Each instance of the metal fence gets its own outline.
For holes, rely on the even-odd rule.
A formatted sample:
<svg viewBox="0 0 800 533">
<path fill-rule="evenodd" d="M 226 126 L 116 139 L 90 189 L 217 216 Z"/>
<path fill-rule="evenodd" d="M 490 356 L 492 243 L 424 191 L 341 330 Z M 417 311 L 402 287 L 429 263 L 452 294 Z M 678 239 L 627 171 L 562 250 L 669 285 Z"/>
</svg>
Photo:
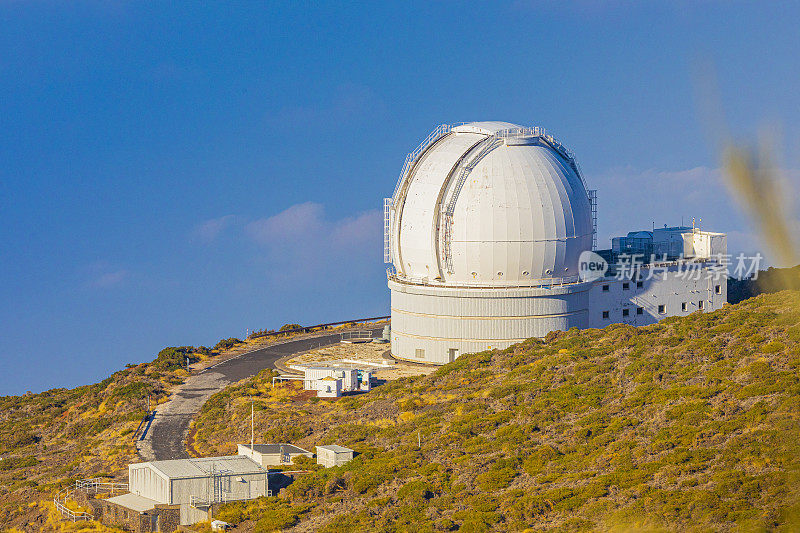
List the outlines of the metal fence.
<svg viewBox="0 0 800 533">
<path fill-rule="evenodd" d="M 335 322 L 320 324 L 309 326 L 305 326 L 297 328 L 288 329 L 281 331 L 276 331 L 253 334 L 248 338 L 257 338 L 281 335 L 282 334 L 302 332 L 306 332 L 310 330 L 352 323 L 359 323 L 383 320 L 387 320 L 391 318 L 390 314 L 389 316 L 384 316 L 361 318 Z"/>
<path fill-rule="evenodd" d="M 61 514 L 63 519 L 74 522 L 81 521 L 89 521 L 94 520 L 94 515 L 90 513 L 81 511 L 74 511 L 67 506 L 67 502 L 72 499 L 73 494 L 78 491 L 92 494 L 105 493 L 113 494 L 116 492 L 128 492 L 128 484 L 115 482 L 101 481 L 102 478 L 91 478 L 93 479 L 75 480 L 74 484 L 64 488 L 57 492 L 53 500 L 54 505 Z"/>
</svg>

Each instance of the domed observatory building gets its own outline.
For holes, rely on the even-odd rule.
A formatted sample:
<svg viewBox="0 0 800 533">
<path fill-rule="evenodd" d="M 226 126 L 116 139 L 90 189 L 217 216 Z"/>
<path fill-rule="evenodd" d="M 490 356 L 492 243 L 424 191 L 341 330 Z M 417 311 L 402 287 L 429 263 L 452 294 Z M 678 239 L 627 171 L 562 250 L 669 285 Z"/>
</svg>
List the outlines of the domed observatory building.
<svg viewBox="0 0 800 533">
<path fill-rule="evenodd" d="M 578 258 L 583 251 L 592 249 L 593 227 L 591 200 L 574 159 L 560 143 L 537 128 L 525 128 L 505 122 L 475 122 L 454 127 L 440 126 L 408 157 L 392 199 L 385 201 L 386 232 L 385 245 L 386 259 L 395 266 L 389 276 L 392 322 L 392 352 L 396 357 L 438 363 L 448 363 L 462 353 L 505 347 L 524 339 L 586 323 L 586 310 L 580 303 L 580 295 L 591 285 L 578 282 Z"/>
<path fill-rule="evenodd" d="M 510 346 L 531 337 L 544 337 L 549 331 L 602 326 L 607 322 L 652 323 L 660 319 L 658 302 L 644 303 L 647 290 L 676 290 L 658 283 L 636 283 L 638 298 L 622 292 L 622 285 L 607 279 L 581 281 L 578 270 L 581 253 L 595 248 L 596 205 L 594 191 L 588 191 L 573 155 L 541 128 L 528 128 L 505 122 L 475 122 L 456 126 L 440 125 L 406 159 L 392 198 L 384 200 L 384 260 L 394 266 L 387 271 L 391 300 L 391 350 L 396 358 L 439 364 L 451 362 L 460 354 Z"/>
</svg>

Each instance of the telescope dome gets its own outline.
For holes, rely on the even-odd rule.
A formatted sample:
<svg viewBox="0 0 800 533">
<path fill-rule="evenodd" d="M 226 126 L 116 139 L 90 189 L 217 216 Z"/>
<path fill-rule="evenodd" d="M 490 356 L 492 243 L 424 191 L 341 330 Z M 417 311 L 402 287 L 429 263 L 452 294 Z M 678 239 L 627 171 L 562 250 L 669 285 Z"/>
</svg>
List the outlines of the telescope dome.
<svg viewBox="0 0 800 533">
<path fill-rule="evenodd" d="M 592 248 L 593 225 L 589 197 L 573 157 L 560 143 L 537 128 L 527 128 L 504 122 L 474 122 L 450 128 L 424 146 L 416 157 L 412 157 L 395 193 L 391 223 L 392 259 L 398 277 L 435 283 L 482 286 L 532 285 L 550 281 L 573 281 L 577 279 L 579 254 Z"/>
</svg>

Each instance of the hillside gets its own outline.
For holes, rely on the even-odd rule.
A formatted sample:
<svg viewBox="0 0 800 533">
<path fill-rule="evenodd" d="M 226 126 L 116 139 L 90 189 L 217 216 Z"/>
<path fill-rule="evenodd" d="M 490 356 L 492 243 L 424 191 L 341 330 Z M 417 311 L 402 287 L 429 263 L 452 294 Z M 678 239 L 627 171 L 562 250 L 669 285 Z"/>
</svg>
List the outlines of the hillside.
<svg viewBox="0 0 800 533">
<path fill-rule="evenodd" d="M 789 268 L 777 268 L 771 267 L 763 271 L 759 271 L 756 279 L 743 279 L 739 280 L 732 278 L 728 279 L 728 302 L 733 303 L 738 303 L 744 300 L 758 295 L 764 293 L 772 293 L 784 290 L 800 290 L 800 265 Z"/>
<path fill-rule="evenodd" d="M 269 371 L 230 387 L 208 401 L 197 424 L 196 448 L 203 454 L 234 452 L 234 443 L 249 440 L 250 397 L 255 402 L 257 435 L 266 442 L 285 441 L 307 447 L 334 442 L 354 448 L 361 454 L 346 466 L 302 475 L 277 498 L 228 505 L 218 517 L 241 525 L 237 531 L 306 530 L 428 531 L 439 530 L 482 531 L 578 531 L 631 529 L 704 531 L 799 530 L 800 406 L 800 293 L 784 292 L 757 297 L 713 313 L 670 319 L 640 329 L 618 324 L 599 330 L 552 333 L 545 341 L 530 340 L 506 350 L 466 355 L 426 377 L 407 378 L 381 386 L 367 394 L 330 401 L 308 399 L 292 383 L 272 390 Z"/>
<path fill-rule="evenodd" d="M 0 531 L 118 531 L 95 524 L 62 522 L 52 503 L 53 496 L 60 488 L 72 485 L 75 479 L 102 477 L 127 483 L 127 464 L 140 460 L 132 437 L 146 411 L 148 394 L 153 408 L 166 401 L 188 375 L 184 367 L 187 357 L 194 369 L 213 364 L 237 354 L 323 330 L 348 329 L 353 323 L 331 328 L 307 328 L 306 332 L 293 330 L 296 324 L 286 324 L 278 330 L 286 333 L 265 337 L 260 334 L 274 332 L 270 329 L 254 333 L 244 341 L 234 338 L 222 339 L 213 348 L 185 346 L 163 348 L 153 361 L 136 365 L 131 364 L 99 383 L 70 389 L 53 389 L 41 393 L 16 396 L 0 396 Z"/>
<path fill-rule="evenodd" d="M 153 362 L 129 366 L 99 383 L 72 389 L 54 389 L 37 394 L 0 397 L 0 524 L 2 528 L 18 527 L 26 531 L 72 530 L 76 526 L 60 522 L 52 506 L 53 493 L 79 478 L 104 477 L 127 481 L 127 464 L 137 460 L 136 449 L 132 437 L 146 411 L 148 393 L 153 406 L 166 400 L 172 387 L 183 382 L 187 374 L 182 367 L 187 357 L 193 362 L 217 358 L 242 341 L 226 338 L 211 349 L 203 347 L 172 347 L 163 349 Z M 96 530 L 108 530 L 98 525 Z"/>
</svg>

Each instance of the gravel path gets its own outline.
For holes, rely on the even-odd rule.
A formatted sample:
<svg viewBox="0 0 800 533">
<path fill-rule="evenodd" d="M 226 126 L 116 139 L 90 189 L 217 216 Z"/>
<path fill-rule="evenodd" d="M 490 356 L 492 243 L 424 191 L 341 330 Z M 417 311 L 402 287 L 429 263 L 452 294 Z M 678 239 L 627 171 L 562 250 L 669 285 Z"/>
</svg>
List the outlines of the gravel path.
<svg viewBox="0 0 800 533">
<path fill-rule="evenodd" d="M 340 331 L 297 339 L 272 345 L 228 359 L 189 376 L 184 384 L 177 388 L 168 402 L 157 407 L 156 414 L 144 439 L 137 441 L 137 451 L 144 461 L 184 458 L 190 457 L 184 446 L 189 433 L 191 420 L 196 416 L 209 397 L 233 383 L 256 374 L 266 368 L 274 368 L 275 362 L 282 358 L 318 347 L 338 343 L 340 339 Z M 384 326 L 373 329 L 373 335 L 380 335 Z"/>
</svg>

